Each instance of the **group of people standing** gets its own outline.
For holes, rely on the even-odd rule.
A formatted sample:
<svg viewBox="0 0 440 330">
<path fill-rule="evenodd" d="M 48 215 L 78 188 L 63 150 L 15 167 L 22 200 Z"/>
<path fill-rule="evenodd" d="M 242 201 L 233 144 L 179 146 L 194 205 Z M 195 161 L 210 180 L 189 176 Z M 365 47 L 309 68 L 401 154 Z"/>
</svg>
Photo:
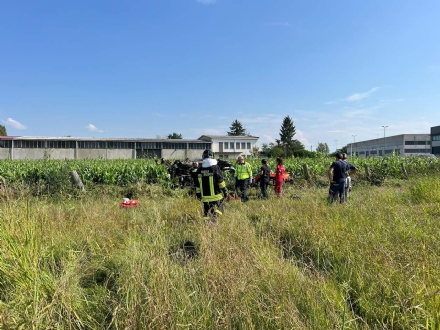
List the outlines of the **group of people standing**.
<svg viewBox="0 0 440 330">
<path fill-rule="evenodd" d="M 346 154 L 336 153 L 336 159 L 330 166 L 328 173 L 329 181 L 330 181 L 329 198 L 330 203 L 337 201 L 339 197 L 340 203 L 344 203 L 348 197 L 348 193 L 351 187 L 350 172 L 354 173 L 358 170 L 354 165 L 348 162 L 348 158 Z"/>
<path fill-rule="evenodd" d="M 270 178 L 271 172 L 270 168 L 268 167 L 266 159 L 261 160 L 262 165 L 260 169 L 260 181 L 261 195 L 263 199 L 268 199 L 267 188 L 270 182 Z M 277 165 L 275 173 L 275 181 L 274 190 L 277 197 L 282 197 L 282 185 L 284 181 L 284 176 L 285 170 L 283 164 L 282 158 L 276 158 Z"/>
<path fill-rule="evenodd" d="M 252 184 L 253 177 L 251 165 L 245 161 L 244 157 L 239 156 L 237 162 L 235 173 L 234 184 L 235 188 L 240 191 L 242 202 L 248 202 L 247 192 L 247 188 L 248 184 Z M 262 164 L 259 175 L 259 181 L 261 192 L 261 199 L 268 199 L 267 188 L 270 182 L 271 178 L 271 171 L 267 164 L 267 160 L 263 159 L 261 162 Z M 284 181 L 284 172 L 285 172 L 282 159 L 280 158 L 276 158 L 277 165 L 275 175 L 275 185 L 274 189 L 277 197 L 282 197 L 282 185 Z"/>
<path fill-rule="evenodd" d="M 204 217 L 214 219 L 223 213 L 224 200 L 228 197 L 228 192 L 222 171 L 214 158 L 212 150 L 205 150 L 203 153 L 203 160 L 201 166 L 198 163 L 192 172 L 197 198 L 203 202 L 204 208 Z M 336 201 L 339 197 L 340 203 L 344 203 L 347 199 L 347 194 L 350 188 L 349 175 L 350 171 L 355 172 L 357 169 L 354 165 L 348 162 L 346 154 L 336 153 L 336 159 L 330 166 L 328 173 L 330 183 L 329 196 L 331 202 Z M 250 164 L 246 162 L 243 156 L 238 156 L 234 177 L 234 185 L 235 189 L 240 191 L 241 202 L 248 202 L 247 189 L 248 185 L 252 183 L 253 177 L 252 168 Z M 271 179 L 271 170 L 268 165 L 266 159 L 262 159 L 259 177 L 259 181 L 261 192 L 261 198 L 268 199 L 268 194 L 267 189 Z M 275 181 L 274 190 L 277 197 L 282 197 L 283 192 L 282 187 L 284 180 L 285 169 L 281 158 L 276 159 Z"/>
<path fill-rule="evenodd" d="M 219 215 L 223 213 L 223 201 L 228 197 L 228 193 L 222 172 L 217 163 L 217 160 L 213 158 L 213 153 L 210 149 L 203 152 L 203 160 L 200 166 L 195 167 L 192 173 L 197 198 L 203 202 L 204 206 L 204 217 L 214 219 Z M 238 156 L 234 177 L 234 185 L 235 189 L 240 191 L 241 202 L 248 202 L 247 189 L 248 185 L 252 183 L 253 177 L 252 168 L 250 164 L 246 162 L 243 156 Z M 263 158 L 260 170 L 260 181 L 261 195 L 263 199 L 268 199 L 267 188 L 269 184 L 271 171 L 267 164 L 267 161 Z M 284 179 L 284 168 L 282 158 L 277 158 L 277 165 L 275 173 L 275 192 L 278 197 L 282 197 L 282 186 Z"/>
</svg>

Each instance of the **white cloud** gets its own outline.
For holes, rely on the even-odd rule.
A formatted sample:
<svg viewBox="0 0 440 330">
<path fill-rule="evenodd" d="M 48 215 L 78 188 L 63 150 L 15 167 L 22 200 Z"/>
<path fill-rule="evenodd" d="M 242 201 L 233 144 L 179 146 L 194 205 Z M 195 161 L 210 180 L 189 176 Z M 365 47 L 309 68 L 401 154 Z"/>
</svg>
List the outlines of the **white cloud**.
<svg viewBox="0 0 440 330">
<path fill-rule="evenodd" d="M 95 125 L 91 124 L 88 124 L 86 127 L 89 131 L 94 132 L 105 132 L 102 130 L 98 129 Z"/>
<path fill-rule="evenodd" d="M 24 130 L 28 128 L 26 126 L 11 118 L 9 118 L 5 121 L 3 121 L 5 124 L 19 130 Z"/>
<path fill-rule="evenodd" d="M 218 1 L 216 0 L 198 0 L 196 1 L 202 4 L 207 5 L 215 4 Z"/>
<path fill-rule="evenodd" d="M 270 22 L 268 23 L 265 24 L 269 26 L 288 27 L 292 27 L 292 25 L 288 22 Z"/>
<path fill-rule="evenodd" d="M 330 101 L 325 102 L 324 104 L 329 105 L 333 105 L 343 101 L 346 102 L 356 102 L 369 97 L 375 92 L 382 87 L 375 87 L 364 93 L 356 93 L 344 98 Z"/>
<path fill-rule="evenodd" d="M 351 102 L 358 101 L 359 101 L 370 96 L 376 91 L 380 88 L 379 87 L 375 87 L 364 93 L 356 93 L 349 96 L 344 100 Z"/>
</svg>

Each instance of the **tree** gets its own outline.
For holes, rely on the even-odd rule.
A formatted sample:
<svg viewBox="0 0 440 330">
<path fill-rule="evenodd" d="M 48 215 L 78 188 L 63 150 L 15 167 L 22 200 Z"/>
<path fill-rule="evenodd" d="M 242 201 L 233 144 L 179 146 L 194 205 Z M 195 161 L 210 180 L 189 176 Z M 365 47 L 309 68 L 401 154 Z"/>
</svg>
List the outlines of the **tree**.
<svg viewBox="0 0 440 330">
<path fill-rule="evenodd" d="M 305 149 L 303 144 L 297 140 L 293 139 L 296 133 L 296 129 L 290 116 L 286 116 L 283 120 L 280 131 L 280 139 L 276 141 L 284 151 L 284 156 L 289 157 L 296 151 Z"/>
<path fill-rule="evenodd" d="M 240 122 L 237 119 L 233 121 L 230 127 L 230 131 L 226 133 L 229 135 L 227 136 L 243 136 L 248 135 L 250 134 L 246 132 L 246 130 Z"/>
<path fill-rule="evenodd" d="M 2 125 L 0 125 L 0 136 L 7 136 L 7 134 L 6 127 Z"/>
<path fill-rule="evenodd" d="M 259 148 L 256 146 L 255 146 L 251 149 L 250 154 L 251 156 L 255 158 L 258 158 L 260 154 Z"/>
<path fill-rule="evenodd" d="M 283 156 L 283 151 L 279 144 L 270 143 L 268 144 L 264 143 L 263 145 L 262 143 L 262 155 L 269 158 L 275 157 L 279 157 Z"/>
<path fill-rule="evenodd" d="M 342 153 L 340 154 L 346 153 L 347 155 L 347 145 L 341 148 L 336 150 L 332 155 L 333 156 L 335 156 L 337 152 L 338 153 Z"/>
<path fill-rule="evenodd" d="M 168 139 L 182 139 L 182 134 L 180 134 L 173 132 L 173 133 L 168 135 L 167 138 Z"/>
<path fill-rule="evenodd" d="M 347 145 L 343 147 L 342 148 L 337 150 L 336 153 L 342 153 L 340 154 L 345 153 L 347 153 Z"/>
<path fill-rule="evenodd" d="M 318 142 L 318 147 L 316 148 L 316 152 L 319 152 L 325 155 L 329 154 L 330 150 L 329 151 L 329 147 L 327 143 L 324 143 Z"/>
</svg>

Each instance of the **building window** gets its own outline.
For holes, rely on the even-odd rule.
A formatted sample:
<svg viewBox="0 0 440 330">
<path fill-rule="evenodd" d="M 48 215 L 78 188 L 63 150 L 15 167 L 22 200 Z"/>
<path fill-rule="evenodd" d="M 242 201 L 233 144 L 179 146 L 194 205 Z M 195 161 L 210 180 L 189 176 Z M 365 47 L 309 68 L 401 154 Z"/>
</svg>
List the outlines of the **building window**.
<svg viewBox="0 0 440 330">
<path fill-rule="evenodd" d="M 45 141 L 46 143 L 46 148 L 53 149 L 53 148 L 60 149 L 64 149 L 75 148 L 76 146 L 76 145 L 75 141 L 56 141 L 50 140 L 52 141 Z"/>
<path fill-rule="evenodd" d="M 229 142 L 224 142 L 224 149 L 228 149 L 229 147 Z"/>
<path fill-rule="evenodd" d="M 236 142 L 236 149 L 240 149 L 240 142 Z"/>
<path fill-rule="evenodd" d="M 161 149 L 161 147 L 160 142 L 136 142 L 136 148 L 139 149 Z"/>
<path fill-rule="evenodd" d="M 14 148 L 45 148 L 45 141 L 31 140 L 15 140 L 14 143 Z"/>
<path fill-rule="evenodd" d="M 431 149 L 430 148 L 428 149 L 405 149 L 405 153 L 431 153 Z"/>
<path fill-rule="evenodd" d="M 78 144 L 78 148 L 85 149 L 105 149 L 106 147 L 106 142 L 104 141 L 79 141 Z M 113 148 L 111 149 L 115 149 L 117 148 Z M 111 143 L 110 141 L 109 144 Z M 110 149 L 110 146 L 109 147 Z"/>
<path fill-rule="evenodd" d="M 247 149 L 251 150 L 249 149 L 251 149 L 251 144 L 249 141 L 247 144 Z"/>
<path fill-rule="evenodd" d="M 12 144 L 12 140 L 0 140 L 0 148 L 11 148 Z"/>
<path fill-rule="evenodd" d="M 209 149 L 211 148 L 211 144 L 207 143 L 189 143 L 189 149 L 198 149 L 202 150 L 202 149 L 204 150 Z"/>
<path fill-rule="evenodd" d="M 432 141 L 440 141 L 440 135 L 433 135 L 432 137 Z"/>
<path fill-rule="evenodd" d="M 405 145 L 430 145 L 430 141 L 405 141 Z"/>
<path fill-rule="evenodd" d="M 223 148 L 223 142 L 219 142 L 219 150 L 222 150 Z"/>
<path fill-rule="evenodd" d="M 178 150 L 186 149 L 186 143 L 170 142 L 164 142 L 163 145 L 163 149 L 180 149 Z"/>
<path fill-rule="evenodd" d="M 134 149 L 135 145 L 135 143 L 133 142 L 113 141 L 108 141 L 107 144 L 107 148 L 110 149 Z"/>
<path fill-rule="evenodd" d="M 241 149 L 246 149 L 246 144 L 247 143 L 243 142 L 241 144 Z"/>
</svg>

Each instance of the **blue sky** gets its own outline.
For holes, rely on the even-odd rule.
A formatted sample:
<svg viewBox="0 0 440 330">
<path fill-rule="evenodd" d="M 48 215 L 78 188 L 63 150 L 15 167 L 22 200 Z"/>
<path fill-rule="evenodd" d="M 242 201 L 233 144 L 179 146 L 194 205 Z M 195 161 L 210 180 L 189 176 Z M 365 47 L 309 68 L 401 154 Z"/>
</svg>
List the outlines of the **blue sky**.
<svg viewBox="0 0 440 330">
<path fill-rule="evenodd" d="M 92 0 L 63 1 L 59 0 L 15 0 L 0 2 L 0 119 L 10 135 L 154 138 L 176 132 L 187 138 L 197 138 L 204 134 L 225 135 L 234 119 L 238 119 L 252 135 L 259 136 L 259 144 L 271 142 L 278 138 L 282 119 L 288 115 L 294 120 L 299 140 L 314 150 L 319 142 L 326 142 L 333 150 L 354 141 L 373 139 L 384 135 L 383 125 L 388 125 L 386 136 L 407 133 L 429 133 L 430 127 L 440 125 L 440 1 L 374 0 L 299 1 L 289 0 L 151 0 L 144 1 Z"/>
</svg>

